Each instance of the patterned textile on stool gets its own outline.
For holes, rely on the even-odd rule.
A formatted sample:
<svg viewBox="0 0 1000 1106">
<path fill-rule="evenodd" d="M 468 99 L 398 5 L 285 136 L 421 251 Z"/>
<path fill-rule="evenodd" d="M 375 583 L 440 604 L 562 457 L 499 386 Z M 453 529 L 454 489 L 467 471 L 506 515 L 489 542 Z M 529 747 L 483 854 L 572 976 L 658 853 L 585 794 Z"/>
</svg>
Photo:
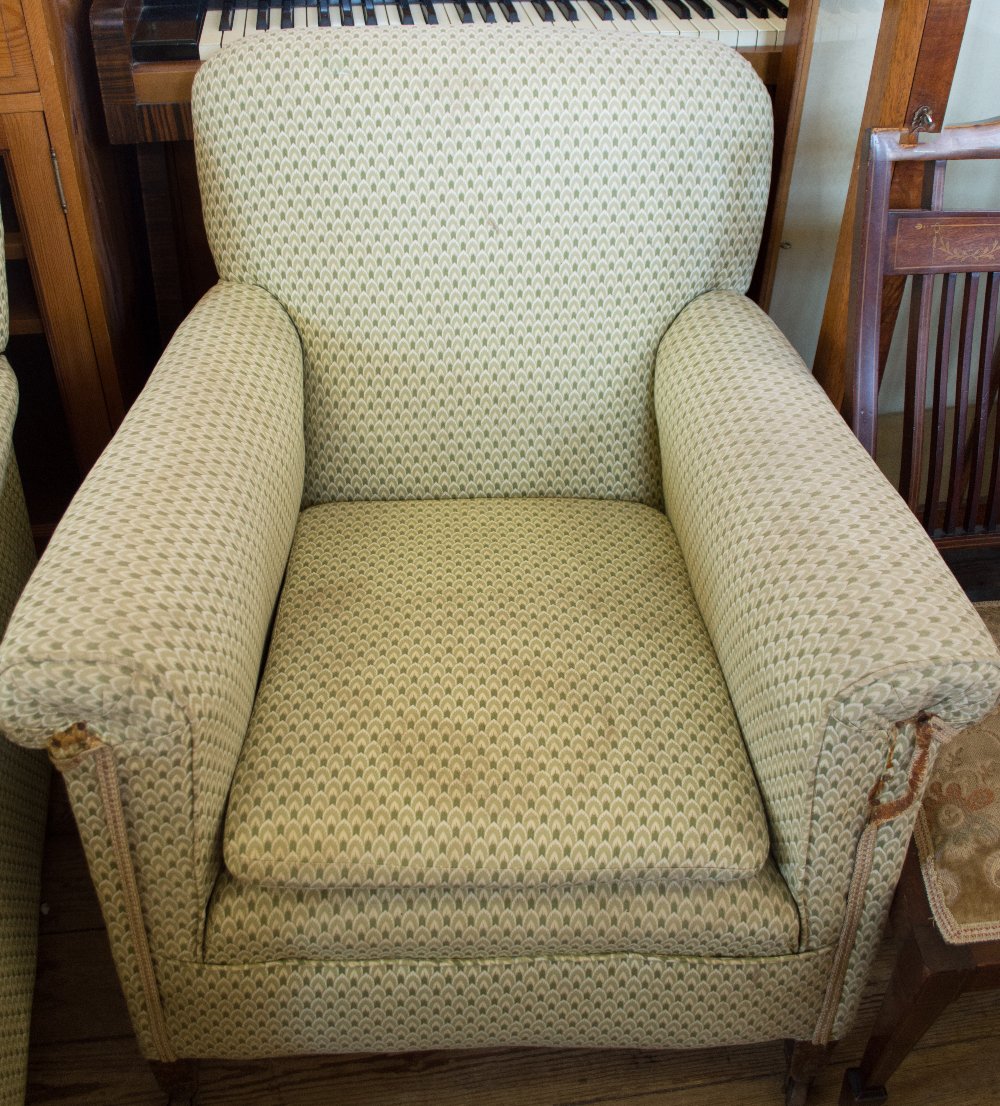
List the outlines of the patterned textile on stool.
<svg viewBox="0 0 1000 1106">
<path fill-rule="evenodd" d="M 947 943 L 961 944 L 1000 939 L 1000 704 L 985 720 L 961 733 L 956 740 L 942 748 L 914 831 L 925 884 L 938 929 Z M 996 640 L 1000 641 L 1000 601 L 978 604 L 977 609 Z"/>
</svg>

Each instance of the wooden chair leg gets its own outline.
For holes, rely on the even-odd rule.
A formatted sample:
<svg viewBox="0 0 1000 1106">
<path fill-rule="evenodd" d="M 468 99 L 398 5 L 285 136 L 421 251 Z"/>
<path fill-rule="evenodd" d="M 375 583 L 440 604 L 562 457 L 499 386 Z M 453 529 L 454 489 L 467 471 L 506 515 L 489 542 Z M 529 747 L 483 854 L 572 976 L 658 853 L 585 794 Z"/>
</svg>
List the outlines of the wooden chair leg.
<svg viewBox="0 0 1000 1106">
<path fill-rule="evenodd" d="M 197 1062 L 184 1060 L 171 1063 L 149 1061 L 149 1066 L 157 1082 L 166 1095 L 166 1106 L 196 1106 L 197 1096 Z"/>
<path fill-rule="evenodd" d="M 826 1065 L 833 1043 L 825 1045 L 816 1045 L 806 1041 L 788 1041 L 786 1045 L 787 1071 L 785 1086 L 785 1106 L 805 1106 L 812 1084 L 819 1073 Z"/>
<path fill-rule="evenodd" d="M 927 963 L 919 936 L 911 931 L 905 938 L 890 982 L 860 1066 L 846 1073 L 840 1096 L 840 1106 L 883 1102 L 887 1099 L 886 1082 L 941 1012 L 961 993 L 972 972 L 958 968 L 934 968 Z"/>
</svg>

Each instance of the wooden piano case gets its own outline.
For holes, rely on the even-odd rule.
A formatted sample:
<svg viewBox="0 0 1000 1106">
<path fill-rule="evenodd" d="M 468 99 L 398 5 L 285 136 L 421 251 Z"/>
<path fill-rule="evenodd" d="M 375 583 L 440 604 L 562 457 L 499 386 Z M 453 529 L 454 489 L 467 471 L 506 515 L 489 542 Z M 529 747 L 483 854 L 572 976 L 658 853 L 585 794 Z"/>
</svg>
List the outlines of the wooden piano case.
<svg viewBox="0 0 1000 1106">
<path fill-rule="evenodd" d="M 142 300 L 149 297 L 142 278 L 144 258 L 136 252 L 137 199 L 130 181 L 128 151 L 112 149 L 105 138 L 87 30 L 87 3 L 79 0 L 0 0 L 0 188 L 11 305 L 10 361 L 19 379 L 21 398 L 15 441 L 36 539 L 44 542 L 75 488 L 108 441 L 143 378 L 150 354 L 142 334 Z"/>
</svg>

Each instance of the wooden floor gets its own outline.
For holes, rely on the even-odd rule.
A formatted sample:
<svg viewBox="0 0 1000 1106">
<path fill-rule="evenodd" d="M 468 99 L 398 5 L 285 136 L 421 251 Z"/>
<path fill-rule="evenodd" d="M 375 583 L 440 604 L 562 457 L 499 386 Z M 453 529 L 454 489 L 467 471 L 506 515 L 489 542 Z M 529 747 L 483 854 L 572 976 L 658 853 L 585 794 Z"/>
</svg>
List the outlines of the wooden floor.
<svg viewBox="0 0 1000 1106">
<path fill-rule="evenodd" d="M 253 1064 L 205 1063 L 201 1070 L 200 1106 L 530 1106 L 780 1106 L 784 1051 L 777 1042 L 758 1046 L 686 1052 L 559 1051 L 521 1050 L 310 1059 Z M 51 807 L 43 885 L 43 910 L 29 1068 L 28 1103 L 69 1106 L 157 1106 L 163 1101 L 141 1058 L 132 1036 L 80 845 L 58 783 Z M 983 1106 L 1000 1102 L 1000 991 L 967 995 L 945 1014 L 893 1079 L 890 1102 L 899 1106 Z M 891 964 L 892 946 L 887 941 L 867 995 L 858 1027 L 838 1048 L 812 1094 L 811 1106 L 836 1106 L 843 1069 L 859 1059 Z"/>
</svg>

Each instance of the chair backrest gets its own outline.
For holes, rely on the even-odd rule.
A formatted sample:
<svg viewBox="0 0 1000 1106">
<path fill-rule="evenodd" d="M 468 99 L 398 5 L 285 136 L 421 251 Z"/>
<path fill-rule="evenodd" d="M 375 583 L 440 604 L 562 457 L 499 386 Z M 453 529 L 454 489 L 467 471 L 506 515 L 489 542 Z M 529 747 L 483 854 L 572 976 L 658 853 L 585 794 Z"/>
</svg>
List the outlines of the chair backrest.
<svg viewBox="0 0 1000 1106">
<path fill-rule="evenodd" d="M 222 280 L 260 284 L 285 306 L 300 331 L 305 357 L 306 501 L 512 495 L 598 496 L 660 503 L 661 493 L 652 399 L 652 371 L 657 342 L 677 312 L 700 292 L 747 288 L 759 241 L 770 171 L 771 115 L 767 94 L 747 64 L 730 48 L 629 35 L 485 28 L 389 28 L 363 35 L 289 32 L 223 50 L 201 68 L 192 94 L 198 167 L 208 237 Z"/>
<path fill-rule="evenodd" d="M 947 128 L 916 142 L 916 136 L 900 130 L 871 130 L 862 152 L 863 195 L 859 204 L 853 259 L 845 413 L 860 440 L 874 457 L 878 449 L 878 394 L 883 372 L 882 304 L 891 287 L 909 276 L 911 289 L 902 432 L 898 458 L 900 491 L 939 547 L 1000 543 L 1000 436 L 997 432 L 996 408 L 999 382 L 997 315 L 1000 296 L 1000 211 L 945 210 L 942 201 L 948 161 L 1000 158 L 1000 122 Z M 890 200 L 893 167 L 902 162 L 925 162 L 924 196 L 922 209 L 895 210 Z M 897 459 L 878 452 L 883 465 L 894 470 Z M 926 407 L 929 377 L 933 400 Z"/>
</svg>

